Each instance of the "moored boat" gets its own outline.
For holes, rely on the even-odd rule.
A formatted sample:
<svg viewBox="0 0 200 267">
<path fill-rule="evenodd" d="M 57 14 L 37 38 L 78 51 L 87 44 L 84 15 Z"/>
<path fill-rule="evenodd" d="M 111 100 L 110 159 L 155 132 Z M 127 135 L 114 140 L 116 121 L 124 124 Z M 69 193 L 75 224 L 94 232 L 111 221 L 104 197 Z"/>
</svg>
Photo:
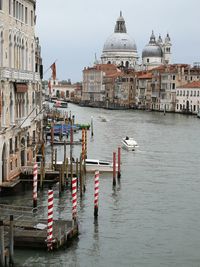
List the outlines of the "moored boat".
<svg viewBox="0 0 200 267">
<path fill-rule="evenodd" d="M 68 107 L 68 103 L 66 101 L 62 101 L 58 100 L 54 103 L 53 107 L 60 108 L 67 108 Z"/>
<path fill-rule="evenodd" d="M 95 170 L 99 170 L 101 172 L 112 172 L 113 170 L 113 163 L 109 161 L 94 159 L 86 159 L 85 163 L 86 167 L 86 171 L 89 172 L 94 172 Z M 118 165 L 116 163 L 116 172 L 117 170 Z"/>
</svg>

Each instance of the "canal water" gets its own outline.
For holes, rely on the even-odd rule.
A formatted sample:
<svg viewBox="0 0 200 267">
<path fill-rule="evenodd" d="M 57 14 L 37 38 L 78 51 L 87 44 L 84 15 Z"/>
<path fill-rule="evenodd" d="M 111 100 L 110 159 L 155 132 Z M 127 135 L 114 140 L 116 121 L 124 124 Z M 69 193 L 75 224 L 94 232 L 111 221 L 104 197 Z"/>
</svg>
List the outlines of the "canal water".
<svg viewBox="0 0 200 267">
<path fill-rule="evenodd" d="M 178 114 L 165 114 L 161 113 L 131 110 L 121 111 L 89 108 L 69 104 L 67 111 L 75 115 L 75 122 L 80 123 L 90 123 L 92 115 L 94 124 L 94 135 L 93 139 L 88 131 L 88 158 L 112 159 L 112 154 L 121 143 L 121 139 L 126 136 L 134 137 L 140 147 L 135 152 L 122 150 L 122 176 L 114 190 L 112 186 L 112 175 L 100 175 L 99 210 L 98 222 L 94 222 L 93 211 L 94 180 L 92 175 L 88 175 L 86 181 L 86 191 L 82 200 L 78 199 L 78 214 L 80 225 L 80 235 L 69 247 L 53 253 L 35 250 L 15 250 L 15 260 L 18 266 L 34 267 L 59 266 L 75 266 L 79 267 L 102 266 L 124 266 L 145 267 L 170 266 L 193 267 L 200 266 L 200 124 L 200 120 L 193 116 L 186 116 Z M 71 200 L 69 191 L 64 192 L 62 198 L 58 198 L 58 186 L 54 186 L 55 203 L 54 214 L 56 218 L 71 219 Z M 22 195 L 4 200 L 17 205 L 32 205 L 31 190 Z M 47 202 L 47 190 L 39 194 L 39 204 L 45 206 Z M 79 157 L 81 148 L 77 145 L 74 150 L 74 156 Z M 63 153 L 59 147 L 59 158 L 63 160 Z M 75 133 L 74 140 L 79 139 L 79 135 Z M 102 122 L 102 117 L 107 118 L 106 122 Z"/>
</svg>

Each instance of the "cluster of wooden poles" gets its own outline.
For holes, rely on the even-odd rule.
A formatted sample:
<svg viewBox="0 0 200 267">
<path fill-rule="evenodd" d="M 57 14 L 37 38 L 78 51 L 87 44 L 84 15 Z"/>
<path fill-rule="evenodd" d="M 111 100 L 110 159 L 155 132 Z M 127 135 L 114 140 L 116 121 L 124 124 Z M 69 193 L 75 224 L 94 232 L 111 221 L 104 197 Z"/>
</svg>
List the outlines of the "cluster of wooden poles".
<svg viewBox="0 0 200 267">
<path fill-rule="evenodd" d="M 8 236 L 9 234 L 8 240 L 9 244 L 8 249 L 5 249 L 5 245 L 4 247 L 5 241 L 4 223 L 1 219 L 0 222 L 0 266 L 4 267 L 7 266 L 14 266 L 14 224 L 13 215 L 10 215 L 10 220 L 8 224 L 9 229 Z"/>
</svg>

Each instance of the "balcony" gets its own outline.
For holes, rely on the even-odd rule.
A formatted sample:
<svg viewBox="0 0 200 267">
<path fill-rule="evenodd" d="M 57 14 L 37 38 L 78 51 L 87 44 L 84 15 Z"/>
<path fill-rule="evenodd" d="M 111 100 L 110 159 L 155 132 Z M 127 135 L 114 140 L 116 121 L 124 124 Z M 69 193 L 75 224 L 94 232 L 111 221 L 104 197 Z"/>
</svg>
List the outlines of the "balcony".
<svg viewBox="0 0 200 267">
<path fill-rule="evenodd" d="M 16 122 L 18 127 L 23 128 L 31 126 L 31 118 L 24 117 L 24 118 L 17 119 Z"/>
<path fill-rule="evenodd" d="M 4 68 L 0 68 L 0 78 L 3 79 L 9 79 L 22 81 L 41 81 L 39 73 L 31 72 L 32 71 L 19 70 L 3 67 Z"/>
</svg>

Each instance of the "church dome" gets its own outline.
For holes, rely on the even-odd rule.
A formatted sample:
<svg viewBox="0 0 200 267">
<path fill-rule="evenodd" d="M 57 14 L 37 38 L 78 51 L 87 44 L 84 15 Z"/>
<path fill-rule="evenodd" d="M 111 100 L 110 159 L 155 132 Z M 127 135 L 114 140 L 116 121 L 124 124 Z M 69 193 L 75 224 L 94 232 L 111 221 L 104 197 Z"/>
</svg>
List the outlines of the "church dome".
<svg viewBox="0 0 200 267">
<path fill-rule="evenodd" d="M 103 52 L 120 51 L 122 51 L 137 52 L 137 48 L 135 43 L 134 40 L 126 33 L 116 32 L 109 36 L 109 37 L 106 41 L 103 48 Z"/>
<path fill-rule="evenodd" d="M 127 34 L 125 21 L 122 15 L 122 12 L 120 12 L 120 15 L 117 20 L 115 25 L 114 32 L 108 38 L 104 44 L 102 53 L 101 58 L 103 64 L 106 64 L 111 63 L 116 65 L 129 67 L 131 68 L 136 66 L 138 58 L 137 49 L 135 42 L 131 37 Z"/>
<path fill-rule="evenodd" d="M 142 52 L 142 58 L 147 57 L 160 57 L 160 59 L 163 55 L 162 49 L 161 47 L 156 41 L 154 33 L 152 31 L 152 34 L 150 38 L 149 44 L 146 45 Z"/>
</svg>

